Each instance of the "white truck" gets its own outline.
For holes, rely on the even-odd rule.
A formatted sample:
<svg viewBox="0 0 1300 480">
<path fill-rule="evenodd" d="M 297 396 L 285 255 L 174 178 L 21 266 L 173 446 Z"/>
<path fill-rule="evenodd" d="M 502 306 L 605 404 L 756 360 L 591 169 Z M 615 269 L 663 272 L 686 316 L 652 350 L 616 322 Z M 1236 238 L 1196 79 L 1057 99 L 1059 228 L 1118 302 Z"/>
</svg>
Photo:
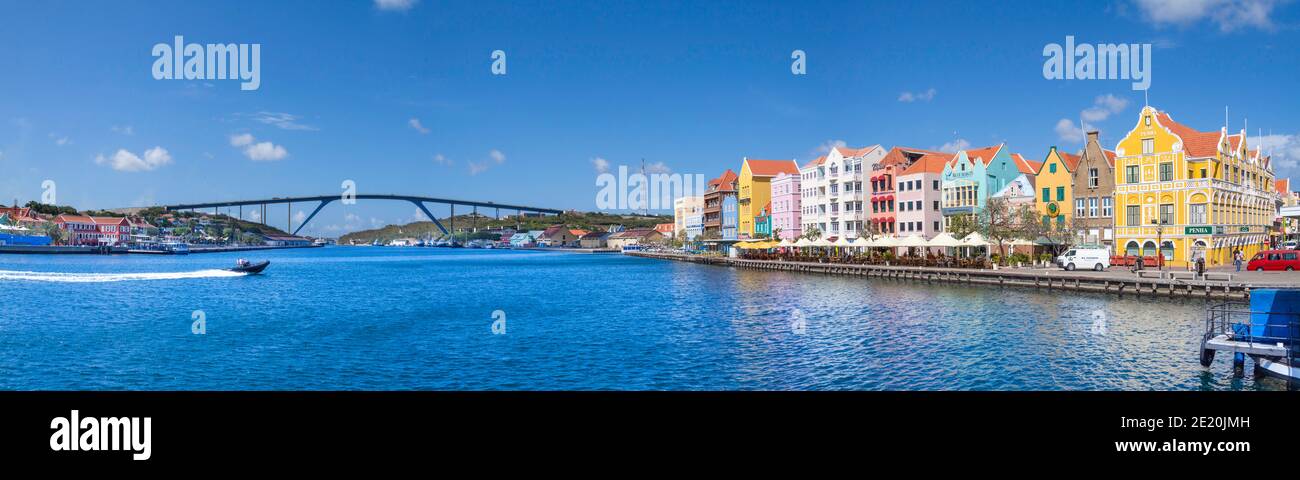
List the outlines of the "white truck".
<svg viewBox="0 0 1300 480">
<path fill-rule="evenodd" d="M 1097 271 L 1103 271 L 1110 267 L 1110 253 L 1108 249 L 1102 248 L 1072 248 L 1056 258 L 1057 265 L 1068 271 L 1072 271 L 1079 268 L 1091 269 Z"/>
</svg>

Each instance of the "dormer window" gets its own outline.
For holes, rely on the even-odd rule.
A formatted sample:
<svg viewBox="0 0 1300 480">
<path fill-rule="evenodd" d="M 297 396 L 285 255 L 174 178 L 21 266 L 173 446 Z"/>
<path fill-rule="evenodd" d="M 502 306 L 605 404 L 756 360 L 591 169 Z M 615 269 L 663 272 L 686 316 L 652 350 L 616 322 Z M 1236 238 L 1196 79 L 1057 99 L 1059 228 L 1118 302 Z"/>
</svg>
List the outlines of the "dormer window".
<svg viewBox="0 0 1300 480">
<path fill-rule="evenodd" d="M 1148 115 L 1144 117 L 1144 125 L 1146 126 L 1150 126 L 1151 124 L 1151 119 L 1150 115 Z"/>
</svg>

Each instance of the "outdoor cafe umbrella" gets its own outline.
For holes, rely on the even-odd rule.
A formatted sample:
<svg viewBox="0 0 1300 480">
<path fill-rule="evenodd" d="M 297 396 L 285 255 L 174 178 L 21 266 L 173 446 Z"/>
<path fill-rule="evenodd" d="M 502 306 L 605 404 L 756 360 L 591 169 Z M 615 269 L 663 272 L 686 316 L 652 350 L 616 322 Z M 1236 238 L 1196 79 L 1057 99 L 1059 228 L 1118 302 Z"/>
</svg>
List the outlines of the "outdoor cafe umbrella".
<svg viewBox="0 0 1300 480">
<path fill-rule="evenodd" d="M 852 246 L 852 242 L 842 236 L 836 239 L 836 241 L 831 244 L 838 249 L 840 253 L 843 253 L 845 248 Z"/>
<path fill-rule="evenodd" d="M 944 232 L 937 235 L 927 243 L 929 247 L 956 247 L 963 246 L 961 242 L 953 237 L 948 232 Z"/>
<path fill-rule="evenodd" d="M 927 245 L 925 240 L 916 234 L 912 234 L 898 241 L 898 246 L 901 247 L 911 248 L 916 247 L 926 247 Z"/>
<path fill-rule="evenodd" d="M 972 232 L 961 241 L 963 247 L 986 247 L 990 244 L 985 239 L 982 235 L 977 232 Z M 987 247 L 986 251 L 987 254 Z"/>
</svg>

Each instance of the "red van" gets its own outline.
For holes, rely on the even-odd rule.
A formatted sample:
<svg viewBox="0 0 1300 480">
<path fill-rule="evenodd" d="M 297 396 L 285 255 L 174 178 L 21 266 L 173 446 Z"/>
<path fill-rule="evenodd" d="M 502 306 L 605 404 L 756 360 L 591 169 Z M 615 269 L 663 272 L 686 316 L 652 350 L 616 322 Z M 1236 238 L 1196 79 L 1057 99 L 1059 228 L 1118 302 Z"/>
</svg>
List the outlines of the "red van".
<svg viewBox="0 0 1300 480">
<path fill-rule="evenodd" d="M 1256 254 L 1247 264 L 1246 269 L 1250 271 L 1291 271 L 1300 269 L 1300 251 L 1294 250 L 1267 250 Z"/>
</svg>

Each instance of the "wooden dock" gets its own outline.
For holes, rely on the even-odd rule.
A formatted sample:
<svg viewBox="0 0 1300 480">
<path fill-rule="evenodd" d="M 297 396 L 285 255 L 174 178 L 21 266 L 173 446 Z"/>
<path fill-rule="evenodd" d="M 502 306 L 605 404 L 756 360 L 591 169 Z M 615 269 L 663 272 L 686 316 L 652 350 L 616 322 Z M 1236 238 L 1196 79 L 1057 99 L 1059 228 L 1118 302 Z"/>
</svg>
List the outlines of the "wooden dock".
<svg viewBox="0 0 1300 480">
<path fill-rule="evenodd" d="M 1048 290 L 1088 291 L 1102 293 L 1237 300 L 1249 298 L 1251 288 L 1277 288 L 1289 285 L 1257 285 L 1237 280 L 1226 274 L 1212 275 L 1205 279 L 1197 279 L 1167 271 L 1159 275 L 1140 275 L 1127 271 L 1092 272 L 1006 268 L 1000 269 L 976 269 L 822 263 L 747 259 L 666 253 L 626 252 L 632 256 L 753 269 L 874 278 L 898 281 L 933 283 L 946 283 L 1028 288 Z"/>
</svg>

